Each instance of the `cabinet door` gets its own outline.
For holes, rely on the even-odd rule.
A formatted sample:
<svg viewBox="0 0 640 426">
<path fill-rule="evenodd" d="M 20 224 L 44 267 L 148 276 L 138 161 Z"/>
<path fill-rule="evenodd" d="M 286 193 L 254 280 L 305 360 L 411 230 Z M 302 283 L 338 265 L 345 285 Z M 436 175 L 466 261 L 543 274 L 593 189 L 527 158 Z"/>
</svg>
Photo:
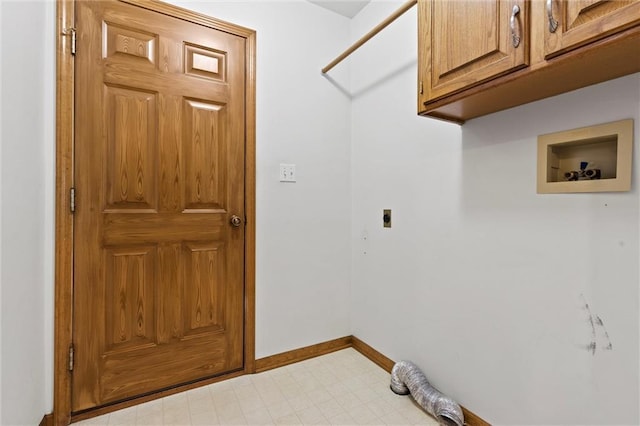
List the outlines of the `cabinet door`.
<svg viewBox="0 0 640 426">
<path fill-rule="evenodd" d="M 422 101 L 434 99 L 472 86 L 527 65 L 529 56 L 528 29 L 528 12 L 529 2 L 524 0 L 440 0 L 428 1 L 420 1 L 419 15 L 420 37 L 420 65 L 423 89 L 427 91 L 422 97 Z"/>
<path fill-rule="evenodd" d="M 545 32 L 545 57 L 549 58 L 569 50 L 600 39 L 633 26 L 640 24 L 640 1 L 636 0 L 545 0 L 546 25 Z"/>
</svg>

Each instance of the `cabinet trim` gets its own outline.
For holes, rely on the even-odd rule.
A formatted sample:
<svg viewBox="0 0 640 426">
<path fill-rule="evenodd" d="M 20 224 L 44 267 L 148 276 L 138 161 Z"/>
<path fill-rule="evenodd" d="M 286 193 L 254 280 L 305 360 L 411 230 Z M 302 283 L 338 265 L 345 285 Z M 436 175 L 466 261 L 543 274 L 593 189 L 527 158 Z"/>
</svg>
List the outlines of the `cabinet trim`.
<svg viewBox="0 0 640 426">
<path fill-rule="evenodd" d="M 630 60 L 640 49 L 640 26 L 636 26 L 598 41 L 566 53 L 544 62 L 483 83 L 467 90 L 419 104 L 419 114 L 458 123 L 474 118 L 546 98 L 605 81 L 640 72 L 640 60 Z"/>
</svg>

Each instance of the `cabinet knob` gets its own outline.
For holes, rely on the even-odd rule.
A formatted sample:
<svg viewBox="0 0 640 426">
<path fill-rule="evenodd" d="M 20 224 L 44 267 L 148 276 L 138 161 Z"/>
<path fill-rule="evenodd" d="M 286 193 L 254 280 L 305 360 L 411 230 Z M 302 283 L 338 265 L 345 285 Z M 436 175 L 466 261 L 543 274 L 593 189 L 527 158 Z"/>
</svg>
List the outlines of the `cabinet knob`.
<svg viewBox="0 0 640 426">
<path fill-rule="evenodd" d="M 510 26 L 511 30 L 512 40 L 513 47 L 518 47 L 521 39 L 519 35 L 516 34 L 516 18 L 517 16 L 520 12 L 520 8 L 518 5 L 514 5 L 511 16 L 510 21 Z"/>
<path fill-rule="evenodd" d="M 550 33 L 554 33 L 557 29 L 559 24 L 557 20 L 555 20 L 553 16 L 552 3 L 553 0 L 546 0 L 546 9 L 549 25 L 549 31 Z"/>
</svg>

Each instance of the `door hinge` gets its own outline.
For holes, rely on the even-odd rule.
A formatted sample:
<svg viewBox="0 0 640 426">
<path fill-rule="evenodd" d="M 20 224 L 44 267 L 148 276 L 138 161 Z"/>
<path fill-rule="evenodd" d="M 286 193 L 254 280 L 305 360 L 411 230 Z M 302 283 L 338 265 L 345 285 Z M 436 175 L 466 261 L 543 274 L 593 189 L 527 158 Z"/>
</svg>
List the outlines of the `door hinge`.
<svg viewBox="0 0 640 426">
<path fill-rule="evenodd" d="M 77 38 L 77 34 L 75 26 L 70 28 L 65 28 L 63 32 L 64 35 L 70 35 L 71 39 L 71 44 L 70 46 L 71 50 L 71 54 L 74 55 L 76 54 Z"/>
<path fill-rule="evenodd" d="M 70 188 L 70 210 L 72 213 L 75 212 L 75 188 L 71 187 L 73 188 Z"/>
<path fill-rule="evenodd" d="M 74 347 L 72 343 L 69 347 L 69 360 L 68 369 L 70 372 L 73 371 L 74 367 Z"/>
<path fill-rule="evenodd" d="M 419 93 L 422 95 L 424 93 L 423 88 L 423 81 L 420 81 L 419 84 Z"/>
</svg>

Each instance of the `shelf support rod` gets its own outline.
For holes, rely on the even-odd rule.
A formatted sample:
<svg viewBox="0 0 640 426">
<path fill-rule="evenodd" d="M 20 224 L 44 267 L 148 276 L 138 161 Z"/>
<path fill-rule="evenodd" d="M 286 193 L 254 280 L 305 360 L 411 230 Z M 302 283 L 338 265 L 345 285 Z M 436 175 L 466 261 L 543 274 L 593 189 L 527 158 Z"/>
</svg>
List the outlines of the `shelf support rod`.
<svg viewBox="0 0 640 426">
<path fill-rule="evenodd" d="M 379 24 L 368 33 L 357 41 L 329 64 L 322 69 L 322 73 L 325 74 L 343 60 L 369 40 L 385 28 L 403 14 L 415 5 L 417 4 L 418 0 L 410 0 L 405 3 L 397 10 L 382 22 Z"/>
</svg>

